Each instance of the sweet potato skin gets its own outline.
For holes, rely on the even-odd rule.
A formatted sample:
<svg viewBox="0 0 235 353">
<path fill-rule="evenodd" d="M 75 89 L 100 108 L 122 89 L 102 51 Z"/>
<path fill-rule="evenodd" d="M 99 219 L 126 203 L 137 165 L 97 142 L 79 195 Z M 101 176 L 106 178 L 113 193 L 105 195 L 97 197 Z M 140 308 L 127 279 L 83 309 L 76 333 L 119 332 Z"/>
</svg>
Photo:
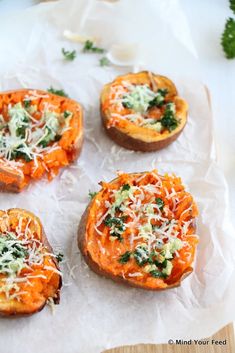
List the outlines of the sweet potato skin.
<svg viewBox="0 0 235 353">
<path fill-rule="evenodd" d="M 0 301 L 0 316 L 8 318 L 11 317 L 19 317 L 30 316 L 40 311 L 44 308 L 47 303 L 47 297 L 46 299 L 33 309 L 26 306 L 22 305 L 17 308 L 15 305 L 14 301 L 10 303 L 9 301 L 4 302 Z M 49 252 L 53 253 L 53 250 L 49 242 L 41 222 L 39 218 L 32 213 L 26 210 L 18 208 L 14 208 L 6 211 L 0 210 L 0 218 L 4 214 L 9 214 L 13 212 L 18 214 L 18 213 L 29 216 L 36 221 L 41 230 L 41 241 L 44 246 L 49 250 Z M 60 292 L 62 285 L 62 279 L 60 275 L 59 282 L 57 288 L 55 288 L 53 300 L 55 304 L 59 304 L 60 300 Z M 58 260 L 53 256 L 53 261 L 57 269 L 59 270 Z"/>
<path fill-rule="evenodd" d="M 10 170 L 7 166 L 5 168 L 2 164 L 0 167 L 0 192 L 7 192 L 18 193 L 21 191 L 22 187 L 23 184 L 24 186 L 24 176 L 20 173 L 19 172 Z M 6 180 L 9 180 L 9 182 L 6 182 Z"/>
<path fill-rule="evenodd" d="M 23 175 L 18 169 L 13 170 L 5 165 L 3 161 L 0 161 L 0 192 L 13 193 L 20 193 L 25 187 L 29 181 L 27 177 Z M 69 163 L 74 163 L 80 155 L 82 150 L 84 139 L 83 123 L 84 119 L 84 110 L 82 106 L 78 103 L 70 98 L 60 97 L 54 94 L 44 91 L 36 89 L 36 93 L 43 95 L 47 95 L 58 100 L 69 100 L 73 104 L 78 105 L 80 109 L 81 129 L 80 133 L 77 137 L 75 143 L 71 145 L 67 151 L 69 154 Z M 29 89 L 20 89 L 19 90 L 0 92 L 0 100 L 2 99 L 1 96 L 19 92 L 23 96 L 27 94 L 31 91 L 35 91 L 35 89 Z M 8 180 L 13 179 L 10 181 Z"/>
<path fill-rule="evenodd" d="M 168 137 L 160 141 L 150 142 L 146 142 L 139 139 L 136 139 L 129 135 L 125 133 L 124 133 L 114 126 L 109 128 L 107 126 L 107 117 L 101 110 L 101 114 L 103 126 L 108 136 L 116 143 L 122 147 L 131 150 L 145 152 L 151 152 L 160 150 L 167 147 L 168 146 L 177 139 L 182 132 L 185 126 L 185 124 L 180 131 L 175 134 Z"/>
<path fill-rule="evenodd" d="M 175 283 L 169 284 L 164 288 L 151 288 L 147 287 L 143 284 L 139 284 L 133 283 L 132 279 L 114 275 L 111 273 L 106 271 L 99 266 L 92 258 L 89 253 L 86 249 L 86 242 L 87 238 L 86 233 L 86 226 L 88 221 L 89 213 L 91 207 L 94 199 L 89 202 L 89 203 L 82 216 L 78 227 L 77 240 L 78 247 L 85 260 L 85 261 L 92 271 L 101 276 L 112 280 L 115 282 L 125 285 L 150 291 L 163 291 L 169 289 L 175 288 L 180 286 L 182 281 L 187 277 L 193 272 L 193 268 L 190 266 L 183 272 L 181 276 Z M 196 232 L 196 223 L 194 223 L 194 228 Z M 136 173 L 139 174 L 145 174 L 144 173 Z M 112 180 L 115 181 L 116 179 Z"/>
<path fill-rule="evenodd" d="M 137 139 L 133 137 L 130 133 L 123 132 L 117 126 L 108 127 L 109 113 L 108 115 L 107 111 L 102 109 L 102 104 L 104 97 L 107 93 L 112 82 L 109 84 L 105 85 L 103 90 L 101 94 L 100 103 L 100 114 L 103 126 L 107 134 L 114 142 L 123 147 L 127 149 L 137 151 L 148 152 L 157 151 L 167 147 L 177 139 L 182 132 L 187 122 L 187 104 L 185 107 L 186 109 L 184 119 L 180 126 L 180 130 L 175 132 L 174 131 L 164 138 L 154 141 L 147 142 L 141 139 Z M 176 88 L 173 82 L 165 76 L 157 75 L 151 73 L 153 79 L 160 82 L 166 86 L 169 91 L 169 97 L 175 97 L 178 93 Z M 146 71 L 139 72 L 137 75 L 146 75 L 150 74 Z M 123 77 L 128 79 L 128 75 L 133 76 L 133 74 L 128 74 Z M 138 84 L 138 76 L 136 80 Z M 119 79 L 123 76 L 119 76 L 118 79 Z"/>
</svg>

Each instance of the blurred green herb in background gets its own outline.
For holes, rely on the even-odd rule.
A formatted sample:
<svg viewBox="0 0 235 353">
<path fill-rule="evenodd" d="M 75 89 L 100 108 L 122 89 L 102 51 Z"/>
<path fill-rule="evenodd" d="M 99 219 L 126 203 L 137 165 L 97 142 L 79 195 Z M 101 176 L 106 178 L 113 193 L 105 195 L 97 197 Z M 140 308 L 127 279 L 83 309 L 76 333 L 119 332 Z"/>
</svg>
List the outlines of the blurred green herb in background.
<svg viewBox="0 0 235 353">
<path fill-rule="evenodd" d="M 224 31 L 222 35 L 221 42 L 222 47 L 224 52 L 227 59 L 231 59 L 235 58 L 235 19 L 231 17 L 229 18 L 228 18 L 226 22 Z M 230 8 L 233 12 L 235 15 L 235 0 L 230 0 L 229 2 L 230 4 Z"/>
</svg>

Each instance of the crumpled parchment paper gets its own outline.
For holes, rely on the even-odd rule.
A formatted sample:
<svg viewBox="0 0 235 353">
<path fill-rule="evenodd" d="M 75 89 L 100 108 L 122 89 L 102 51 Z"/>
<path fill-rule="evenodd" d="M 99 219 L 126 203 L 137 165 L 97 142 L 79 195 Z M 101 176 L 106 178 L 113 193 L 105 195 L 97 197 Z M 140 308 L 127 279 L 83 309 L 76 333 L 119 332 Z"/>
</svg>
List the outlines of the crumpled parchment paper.
<svg viewBox="0 0 235 353">
<path fill-rule="evenodd" d="M 59 353 L 98 353 L 105 349 L 126 344 L 147 343 L 162 343 L 172 339 L 202 338 L 212 334 L 235 317 L 234 261 L 233 250 L 235 244 L 234 231 L 229 220 L 227 188 L 223 174 L 217 167 L 213 136 L 212 115 L 205 87 L 195 79 L 197 74 L 197 58 L 186 21 L 177 1 L 125 0 L 112 3 L 99 0 L 72 0 L 45 4 L 0 20 L 0 44 L 4 51 L 0 59 L 0 89 L 4 90 L 25 87 L 46 89 L 50 86 L 64 89 L 73 98 L 82 103 L 85 108 L 85 141 L 82 155 L 74 165 L 62 171 L 58 177 L 49 184 L 45 179 L 33 184 L 19 195 L 0 194 L 0 209 L 19 207 L 28 209 L 41 217 L 48 237 L 55 250 L 62 250 L 65 254 L 65 260 L 62 266 L 64 281 L 60 304 L 53 315 L 48 307 L 40 313 L 28 318 L 0 319 L 0 352 L 3 348 L 5 353 Z M 123 287 L 99 277 L 87 268 L 77 248 L 76 241 L 77 226 L 88 201 L 88 192 L 98 190 L 98 181 L 114 179 L 116 169 L 129 172 L 149 170 L 156 167 L 160 172 L 174 172 L 181 176 L 198 203 L 200 214 L 198 221 L 198 233 L 200 240 L 193 274 L 185 280 L 180 288 L 158 293 Z M 61 36 L 65 28 L 84 35 L 100 37 L 101 45 L 107 48 L 114 43 L 136 43 L 140 46 L 138 64 L 140 69 L 146 68 L 162 74 L 169 74 L 175 81 L 181 95 L 188 101 L 190 108 L 189 121 L 183 133 L 176 142 L 164 150 L 154 153 L 134 153 L 115 145 L 105 134 L 101 126 L 99 114 L 99 94 L 103 85 L 113 79 L 116 75 L 131 71 L 132 67 L 99 67 L 99 55 L 81 53 L 82 45 L 68 42 Z M 75 61 L 68 63 L 63 61 L 61 47 L 79 50 Z M 189 74 L 191 70 L 193 75 L 184 79 L 181 73 Z"/>
</svg>

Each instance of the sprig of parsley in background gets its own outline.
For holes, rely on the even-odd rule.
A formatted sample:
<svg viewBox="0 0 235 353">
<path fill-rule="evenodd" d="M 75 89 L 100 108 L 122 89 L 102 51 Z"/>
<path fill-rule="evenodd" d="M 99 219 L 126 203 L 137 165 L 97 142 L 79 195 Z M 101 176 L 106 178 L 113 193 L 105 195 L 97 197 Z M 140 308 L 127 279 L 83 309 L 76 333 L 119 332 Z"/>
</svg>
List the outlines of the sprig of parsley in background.
<svg viewBox="0 0 235 353">
<path fill-rule="evenodd" d="M 224 51 L 225 55 L 227 59 L 231 59 L 235 58 L 235 19 L 231 17 L 229 18 L 228 18 L 226 22 L 224 31 L 222 35 L 221 42 L 222 47 Z M 235 0 L 230 0 L 230 8 L 234 13 L 235 15 Z"/>
<path fill-rule="evenodd" d="M 95 45 L 92 41 L 88 40 L 86 40 L 83 47 L 82 51 L 85 53 L 92 53 L 99 54 L 103 54 L 107 51 L 105 49 L 95 46 Z M 64 48 L 61 49 L 64 59 L 67 61 L 72 61 L 76 58 L 77 54 L 76 50 L 69 51 Z M 105 56 L 104 56 L 98 60 L 101 67 L 108 66 L 110 65 L 110 63 L 109 59 Z M 59 93 L 54 93 L 57 94 Z"/>
<path fill-rule="evenodd" d="M 230 8 L 235 14 L 235 0 L 230 0 Z"/>
<path fill-rule="evenodd" d="M 65 60 L 69 61 L 73 61 L 75 59 L 77 55 L 76 50 L 71 51 L 65 50 L 63 47 L 62 49 L 62 53 L 64 57 Z"/>
<path fill-rule="evenodd" d="M 106 50 L 102 48 L 95 46 L 95 45 L 92 41 L 88 40 L 84 43 L 84 46 L 82 51 L 85 53 L 91 53 L 102 54 L 106 52 Z M 108 66 L 110 65 L 110 62 L 106 56 L 100 58 L 99 63 L 101 67 Z"/>
<path fill-rule="evenodd" d="M 223 33 L 222 36 L 221 42 L 225 55 L 227 59 L 231 59 L 235 58 L 235 20 L 232 18 L 228 18 L 226 22 L 225 28 Z"/>
</svg>

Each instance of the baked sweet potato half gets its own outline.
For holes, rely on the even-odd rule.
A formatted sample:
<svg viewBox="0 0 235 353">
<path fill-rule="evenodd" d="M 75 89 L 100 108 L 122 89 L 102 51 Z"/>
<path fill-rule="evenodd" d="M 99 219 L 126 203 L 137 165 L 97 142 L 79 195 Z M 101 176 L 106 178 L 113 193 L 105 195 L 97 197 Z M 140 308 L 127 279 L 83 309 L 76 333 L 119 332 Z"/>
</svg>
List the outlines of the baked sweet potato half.
<svg viewBox="0 0 235 353">
<path fill-rule="evenodd" d="M 171 80 L 166 77 L 154 74 L 147 71 L 136 73 L 132 73 L 122 76 L 117 77 L 113 82 L 105 85 L 102 91 L 100 108 L 103 125 L 107 133 L 113 141 L 125 148 L 137 151 L 142 151 L 147 152 L 159 150 L 166 147 L 178 138 L 185 126 L 187 121 L 187 117 L 188 105 L 185 100 L 179 97 L 175 86 Z"/>
<path fill-rule="evenodd" d="M 59 169 L 74 161 L 79 155 L 82 147 L 83 137 L 83 111 L 81 105 L 71 99 L 55 95 L 45 91 L 37 90 L 24 89 L 20 90 L 0 93 L 0 191 L 19 192 L 33 179 L 39 179 L 46 173 L 49 180 L 58 174 Z"/>
<path fill-rule="evenodd" d="M 101 182 L 102 188 L 91 201 L 81 219 L 78 231 L 78 245 L 88 265 L 98 274 L 129 285 L 149 290 L 163 290 L 179 286 L 182 280 L 193 271 L 192 265 L 198 240 L 196 233 L 195 218 L 198 214 L 197 207 L 190 193 L 185 190 L 180 178 L 173 175 L 160 175 L 154 170 L 150 172 L 127 174 L 121 174 L 109 183 Z"/>
<path fill-rule="evenodd" d="M 30 315 L 39 311 L 45 306 L 48 301 L 52 301 L 58 305 L 60 298 L 60 289 L 62 284 L 61 273 L 59 269 L 57 260 L 47 239 L 40 221 L 34 214 L 22 209 L 15 208 L 4 211 L 0 211 L 0 314 L 5 316 Z"/>
</svg>

